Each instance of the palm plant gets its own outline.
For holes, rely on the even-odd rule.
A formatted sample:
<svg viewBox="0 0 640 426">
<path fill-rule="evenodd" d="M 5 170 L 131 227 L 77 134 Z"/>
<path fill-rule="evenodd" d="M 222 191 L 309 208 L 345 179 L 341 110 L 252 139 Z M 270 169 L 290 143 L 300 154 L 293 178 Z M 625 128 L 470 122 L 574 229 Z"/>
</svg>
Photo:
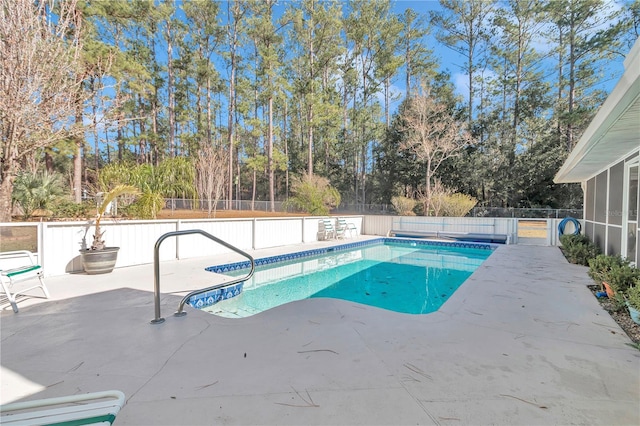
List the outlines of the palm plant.
<svg viewBox="0 0 640 426">
<path fill-rule="evenodd" d="M 157 212 L 164 207 L 164 197 L 186 197 L 195 199 L 196 195 L 195 186 L 195 168 L 189 160 L 182 158 L 164 160 L 158 167 L 147 164 L 138 165 L 126 163 L 112 163 L 102 169 L 100 175 L 100 184 L 104 188 L 122 184 L 134 186 L 139 189 L 140 196 L 132 208 L 135 215 L 142 218 L 156 218 Z"/>
<path fill-rule="evenodd" d="M 94 222 L 95 231 L 92 244 L 89 250 L 100 250 L 105 248 L 105 243 L 102 237 L 104 233 L 100 227 L 100 223 L 108 207 L 117 197 L 128 194 L 137 195 L 139 192 L 136 187 L 129 185 L 118 185 L 103 194 L 103 198 L 97 209 L 95 223 Z"/>
<path fill-rule="evenodd" d="M 26 219 L 30 218 L 37 209 L 45 210 L 49 208 L 53 201 L 63 194 L 63 187 L 58 174 L 45 172 L 39 173 L 31 173 L 25 172 L 18 175 L 14 183 L 14 187 L 12 195 L 13 200 L 19 204 L 23 211 L 23 217 Z"/>
</svg>

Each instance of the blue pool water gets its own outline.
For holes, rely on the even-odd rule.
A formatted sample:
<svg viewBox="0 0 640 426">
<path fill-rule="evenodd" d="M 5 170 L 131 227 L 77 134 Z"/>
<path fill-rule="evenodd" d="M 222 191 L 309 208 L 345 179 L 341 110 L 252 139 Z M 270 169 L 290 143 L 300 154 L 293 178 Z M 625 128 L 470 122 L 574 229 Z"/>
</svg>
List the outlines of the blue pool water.
<svg viewBox="0 0 640 426">
<path fill-rule="evenodd" d="M 324 297 L 341 299 L 408 314 L 424 314 L 436 311 L 493 251 L 488 249 L 458 247 L 453 244 L 446 246 L 396 242 L 386 239 L 384 243 L 271 264 L 258 267 L 252 279 L 246 282 L 240 295 L 205 308 L 208 312 L 227 317 L 246 317 L 295 300 Z M 235 276 L 246 275 L 247 269 L 229 273 Z"/>
</svg>

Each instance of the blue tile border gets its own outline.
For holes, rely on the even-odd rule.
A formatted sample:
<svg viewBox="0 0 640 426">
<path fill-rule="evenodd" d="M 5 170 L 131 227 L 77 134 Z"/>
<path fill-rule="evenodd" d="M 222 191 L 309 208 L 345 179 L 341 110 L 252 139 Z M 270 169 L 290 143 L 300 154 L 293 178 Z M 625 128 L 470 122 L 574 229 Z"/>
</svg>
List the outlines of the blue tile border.
<svg viewBox="0 0 640 426">
<path fill-rule="evenodd" d="M 383 239 L 385 243 L 408 243 L 411 245 L 433 246 L 457 248 L 465 248 L 487 250 L 495 250 L 500 244 L 488 243 L 465 242 L 443 241 L 430 240 L 396 237 L 395 238 L 387 237 Z"/>
<path fill-rule="evenodd" d="M 304 251 L 273 256 L 254 260 L 256 267 L 302 258 L 325 254 L 331 252 L 337 252 L 349 250 L 356 248 L 379 244 L 397 244 L 425 246 L 480 249 L 487 250 L 495 250 L 498 246 L 497 244 L 485 243 L 457 242 L 426 240 L 422 239 L 382 237 L 380 238 L 328 247 Z M 206 271 L 223 274 L 239 270 L 250 268 L 250 261 L 241 261 L 227 264 L 212 266 L 205 268 Z"/>
<path fill-rule="evenodd" d="M 200 309 L 213 305 L 219 302 L 239 295 L 242 292 L 244 281 L 236 284 L 195 295 L 190 298 L 188 302 L 189 305 L 195 308 Z"/>
</svg>

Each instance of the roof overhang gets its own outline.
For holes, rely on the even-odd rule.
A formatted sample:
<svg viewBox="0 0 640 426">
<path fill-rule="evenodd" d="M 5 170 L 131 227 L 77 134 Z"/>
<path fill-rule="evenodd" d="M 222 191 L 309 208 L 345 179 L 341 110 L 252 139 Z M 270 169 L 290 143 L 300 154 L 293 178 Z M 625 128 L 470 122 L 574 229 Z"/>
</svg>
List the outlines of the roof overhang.
<svg viewBox="0 0 640 426">
<path fill-rule="evenodd" d="M 554 182 L 559 183 L 584 182 L 594 176 L 604 169 L 613 164 L 640 147 L 640 37 L 636 42 L 624 61 L 625 71 L 622 77 L 598 111 L 596 115 L 554 178 Z"/>
</svg>

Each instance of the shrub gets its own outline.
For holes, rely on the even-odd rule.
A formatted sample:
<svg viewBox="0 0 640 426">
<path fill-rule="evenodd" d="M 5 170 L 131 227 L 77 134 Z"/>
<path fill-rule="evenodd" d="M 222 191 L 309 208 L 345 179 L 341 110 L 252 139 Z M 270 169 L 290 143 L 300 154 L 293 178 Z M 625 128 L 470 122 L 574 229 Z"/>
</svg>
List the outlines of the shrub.
<svg viewBox="0 0 640 426">
<path fill-rule="evenodd" d="M 609 284 L 616 293 L 625 293 L 628 289 L 632 287 L 636 280 L 640 279 L 640 270 L 629 265 L 629 263 L 625 261 L 622 265 L 614 265 L 609 273 L 608 280 Z"/>
<path fill-rule="evenodd" d="M 293 195 L 285 204 L 307 212 L 313 215 L 327 216 L 332 208 L 336 207 L 340 202 L 341 197 L 338 191 L 329 184 L 329 180 L 323 177 L 305 174 L 302 178 L 294 179 L 291 190 Z"/>
<path fill-rule="evenodd" d="M 601 254 L 593 258 L 588 261 L 589 266 L 588 275 L 600 285 L 603 281 L 608 281 L 609 275 L 613 267 L 617 266 L 621 266 L 626 262 L 619 256 L 613 256 Z"/>
<path fill-rule="evenodd" d="M 589 265 L 589 259 L 595 258 L 599 253 L 599 247 L 590 241 L 588 237 L 582 234 L 575 235 L 560 235 L 560 241 L 562 245 L 563 252 L 568 261 L 572 263 L 587 266 Z"/>
<path fill-rule="evenodd" d="M 418 202 L 411 198 L 406 197 L 402 196 L 395 196 L 391 198 L 391 202 L 398 215 L 405 216 L 415 216 L 415 212 L 413 210 Z"/>
<path fill-rule="evenodd" d="M 443 210 L 446 198 L 453 193 L 453 190 L 444 186 L 439 179 L 436 179 L 433 185 L 432 185 L 428 194 L 425 187 L 419 190 L 417 196 L 422 206 L 422 213 L 426 216 L 440 216 Z"/>
<path fill-rule="evenodd" d="M 477 199 L 466 194 L 460 193 L 454 193 L 444 197 L 443 204 L 443 216 L 458 217 L 465 217 L 477 203 Z"/>
<path fill-rule="evenodd" d="M 625 294 L 626 299 L 630 306 L 640 311 L 640 278 L 635 280 L 634 285 L 628 288 Z"/>
<path fill-rule="evenodd" d="M 588 275 L 598 283 L 607 282 L 616 293 L 624 293 L 628 289 L 633 286 L 636 281 L 640 278 L 640 270 L 631 266 L 629 261 L 624 259 L 620 255 L 615 256 L 603 255 L 601 254 L 590 260 L 589 261 L 589 268 Z"/>
<path fill-rule="evenodd" d="M 93 201 L 85 201 L 81 203 L 77 203 L 67 198 L 60 197 L 52 206 L 51 209 L 55 217 L 62 218 L 86 218 L 92 215 L 95 206 Z"/>
<path fill-rule="evenodd" d="M 477 199 L 466 194 L 455 192 L 455 189 L 449 188 L 443 185 L 441 181 L 437 179 L 431 187 L 428 195 L 423 187 L 418 193 L 418 199 L 422 205 L 423 214 L 429 216 L 438 216 L 461 217 L 466 216 L 471 209 L 477 204 Z"/>
</svg>

